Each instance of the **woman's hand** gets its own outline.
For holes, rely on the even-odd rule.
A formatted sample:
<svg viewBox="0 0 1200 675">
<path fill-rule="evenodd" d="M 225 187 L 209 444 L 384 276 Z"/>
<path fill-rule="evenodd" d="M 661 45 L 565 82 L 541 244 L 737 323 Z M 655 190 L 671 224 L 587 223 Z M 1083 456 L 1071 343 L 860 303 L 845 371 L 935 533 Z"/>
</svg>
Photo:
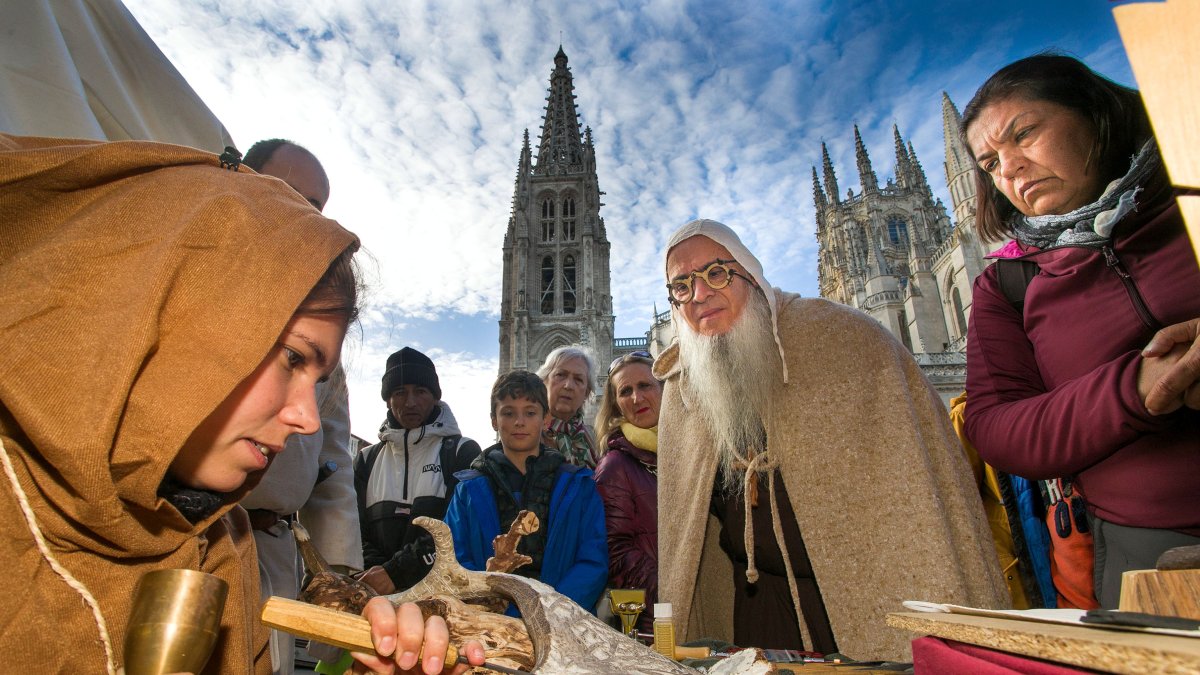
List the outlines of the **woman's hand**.
<svg viewBox="0 0 1200 675">
<path fill-rule="evenodd" d="M 1200 409 L 1200 327 L 1200 318 L 1168 326 L 1157 332 L 1142 352 L 1143 360 L 1138 377 L 1138 390 L 1148 411 L 1156 415 L 1170 413 L 1185 405 L 1190 408 Z"/>
<path fill-rule="evenodd" d="M 371 624 L 372 639 L 377 655 L 354 653 L 354 673 L 379 673 L 385 675 L 396 673 L 423 673 L 427 675 L 446 673 L 457 675 L 466 671 L 469 666 L 454 663 L 446 664 L 444 660 L 449 644 L 449 632 L 442 617 L 434 616 L 423 622 L 420 608 L 410 602 L 397 607 L 384 597 L 376 597 L 369 601 L 362 614 Z M 482 665 L 485 657 L 483 648 L 478 642 L 472 641 L 463 646 L 463 653 L 472 665 Z"/>
<path fill-rule="evenodd" d="M 357 579 L 365 583 L 381 595 L 386 595 L 394 593 L 397 589 L 384 568 L 382 566 L 376 565 L 362 573 Z"/>
</svg>

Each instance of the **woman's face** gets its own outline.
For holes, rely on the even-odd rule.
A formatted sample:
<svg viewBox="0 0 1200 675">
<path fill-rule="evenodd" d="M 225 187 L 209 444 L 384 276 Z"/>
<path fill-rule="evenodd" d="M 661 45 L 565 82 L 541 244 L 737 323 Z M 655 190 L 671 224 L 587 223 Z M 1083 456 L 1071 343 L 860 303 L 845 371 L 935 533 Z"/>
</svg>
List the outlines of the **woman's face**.
<svg viewBox="0 0 1200 675">
<path fill-rule="evenodd" d="M 1025 216 L 1061 215 L 1095 201 L 1103 191 L 1104 184 L 1097 168 L 1100 158 L 1092 156 L 1095 146 L 1096 134 L 1090 121 L 1082 115 L 1070 109 L 1048 101 L 1031 101 L 1016 96 L 994 102 L 983 109 L 967 130 L 967 139 L 978 166 L 990 176 L 997 189 Z"/>
<path fill-rule="evenodd" d="M 315 385 L 329 376 L 337 363 L 346 327 L 343 317 L 297 314 L 286 326 L 277 343 L 258 366 L 192 433 L 170 467 L 170 472 L 177 480 L 191 487 L 228 493 L 240 487 L 252 472 L 264 470 L 292 434 L 312 434 L 321 427 L 315 396 Z"/>
<path fill-rule="evenodd" d="M 568 420 L 581 409 L 589 393 L 587 365 L 583 358 L 576 357 L 562 361 L 550 372 L 545 381 L 547 387 L 550 412 L 554 417 L 563 420 Z"/>
<path fill-rule="evenodd" d="M 639 362 L 633 362 L 624 366 L 611 376 L 616 397 L 617 407 L 625 420 L 640 428 L 651 428 L 657 426 L 658 422 L 661 393 L 661 384 L 653 377 L 650 366 Z"/>
</svg>

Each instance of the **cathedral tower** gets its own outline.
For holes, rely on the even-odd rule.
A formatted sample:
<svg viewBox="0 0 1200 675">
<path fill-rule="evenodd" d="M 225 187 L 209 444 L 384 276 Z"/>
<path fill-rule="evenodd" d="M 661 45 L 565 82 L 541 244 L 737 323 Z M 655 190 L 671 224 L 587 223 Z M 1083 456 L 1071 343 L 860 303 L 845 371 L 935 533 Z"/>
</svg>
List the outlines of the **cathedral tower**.
<svg viewBox="0 0 1200 675">
<path fill-rule="evenodd" d="M 511 210 L 503 245 L 503 294 L 500 323 L 500 373 L 520 368 L 536 371 L 550 351 L 562 345 L 579 343 L 591 351 L 601 369 L 612 359 L 614 321 L 610 291 L 609 244 L 599 209 L 601 205 L 591 127 L 581 134 L 568 58 L 560 46 L 554 61 L 537 155 L 533 157 L 527 129 L 520 153 Z"/>
<path fill-rule="evenodd" d="M 855 153 L 861 192 L 839 195 L 834 168 L 822 143 L 823 186 L 813 166 L 813 194 L 817 217 L 819 291 L 822 297 L 859 308 L 880 322 L 908 348 L 946 401 L 961 391 L 965 380 L 965 340 L 971 285 L 983 264 L 973 226 L 973 169 L 959 138 L 957 111 L 945 100 L 953 114 L 946 118 L 947 180 L 955 197 L 957 226 L 953 225 L 941 201 L 934 198 L 924 171 L 911 143 L 906 143 L 897 126 L 892 128 L 895 159 L 894 177 L 881 187 L 859 130 L 854 128 Z"/>
<path fill-rule="evenodd" d="M 945 175 L 952 202 L 955 227 L 935 270 L 947 309 L 948 322 L 953 345 L 961 349 L 965 348 L 967 323 L 972 305 L 972 292 L 974 280 L 984 269 L 985 244 L 979 239 L 975 225 L 976 202 L 975 167 L 963 141 L 960 113 L 944 91 L 942 97 L 942 110 L 945 153 Z"/>
</svg>

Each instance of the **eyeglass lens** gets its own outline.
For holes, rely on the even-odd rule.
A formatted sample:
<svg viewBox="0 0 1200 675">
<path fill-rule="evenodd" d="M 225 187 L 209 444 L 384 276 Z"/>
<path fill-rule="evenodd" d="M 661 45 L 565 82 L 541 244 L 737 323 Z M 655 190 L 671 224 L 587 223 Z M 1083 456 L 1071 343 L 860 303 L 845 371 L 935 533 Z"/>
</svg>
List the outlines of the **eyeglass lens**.
<svg viewBox="0 0 1200 675">
<path fill-rule="evenodd" d="M 693 289 L 694 279 L 699 276 L 712 290 L 719 290 L 725 288 L 730 282 L 732 278 L 732 272 L 723 262 L 718 261 L 711 264 L 703 270 L 691 274 L 688 278 L 675 281 L 671 285 L 671 294 L 677 301 L 684 302 L 690 301 L 694 294 Z"/>
</svg>

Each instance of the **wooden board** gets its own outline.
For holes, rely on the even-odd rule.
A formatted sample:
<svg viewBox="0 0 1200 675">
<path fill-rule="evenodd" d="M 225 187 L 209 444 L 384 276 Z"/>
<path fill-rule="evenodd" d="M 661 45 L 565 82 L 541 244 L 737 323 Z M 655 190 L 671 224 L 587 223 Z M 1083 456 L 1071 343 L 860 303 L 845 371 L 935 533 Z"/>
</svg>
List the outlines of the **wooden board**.
<svg viewBox="0 0 1200 675">
<path fill-rule="evenodd" d="M 1151 120 L 1171 181 L 1175 186 L 1200 189 L 1200 98 L 1200 3 L 1196 0 L 1167 0 L 1163 2 L 1132 3 L 1115 7 L 1113 11 L 1122 41 Z M 1190 213 L 1185 208 L 1184 217 L 1196 254 L 1200 259 L 1200 225 L 1194 204 Z"/>
<path fill-rule="evenodd" d="M 1150 634 L 956 614 L 910 612 L 888 614 L 887 624 L 892 627 L 984 647 L 1071 665 L 1118 673 L 1137 675 L 1157 675 L 1194 674 L 1200 672 L 1200 639 Z"/>
<path fill-rule="evenodd" d="M 1113 13 L 1135 77 L 1148 111 L 1173 185 L 1200 188 L 1200 121 L 1197 110 L 1200 105 L 1200 4 L 1193 0 L 1168 0 L 1164 2 L 1131 3 L 1113 8 Z"/>
</svg>

